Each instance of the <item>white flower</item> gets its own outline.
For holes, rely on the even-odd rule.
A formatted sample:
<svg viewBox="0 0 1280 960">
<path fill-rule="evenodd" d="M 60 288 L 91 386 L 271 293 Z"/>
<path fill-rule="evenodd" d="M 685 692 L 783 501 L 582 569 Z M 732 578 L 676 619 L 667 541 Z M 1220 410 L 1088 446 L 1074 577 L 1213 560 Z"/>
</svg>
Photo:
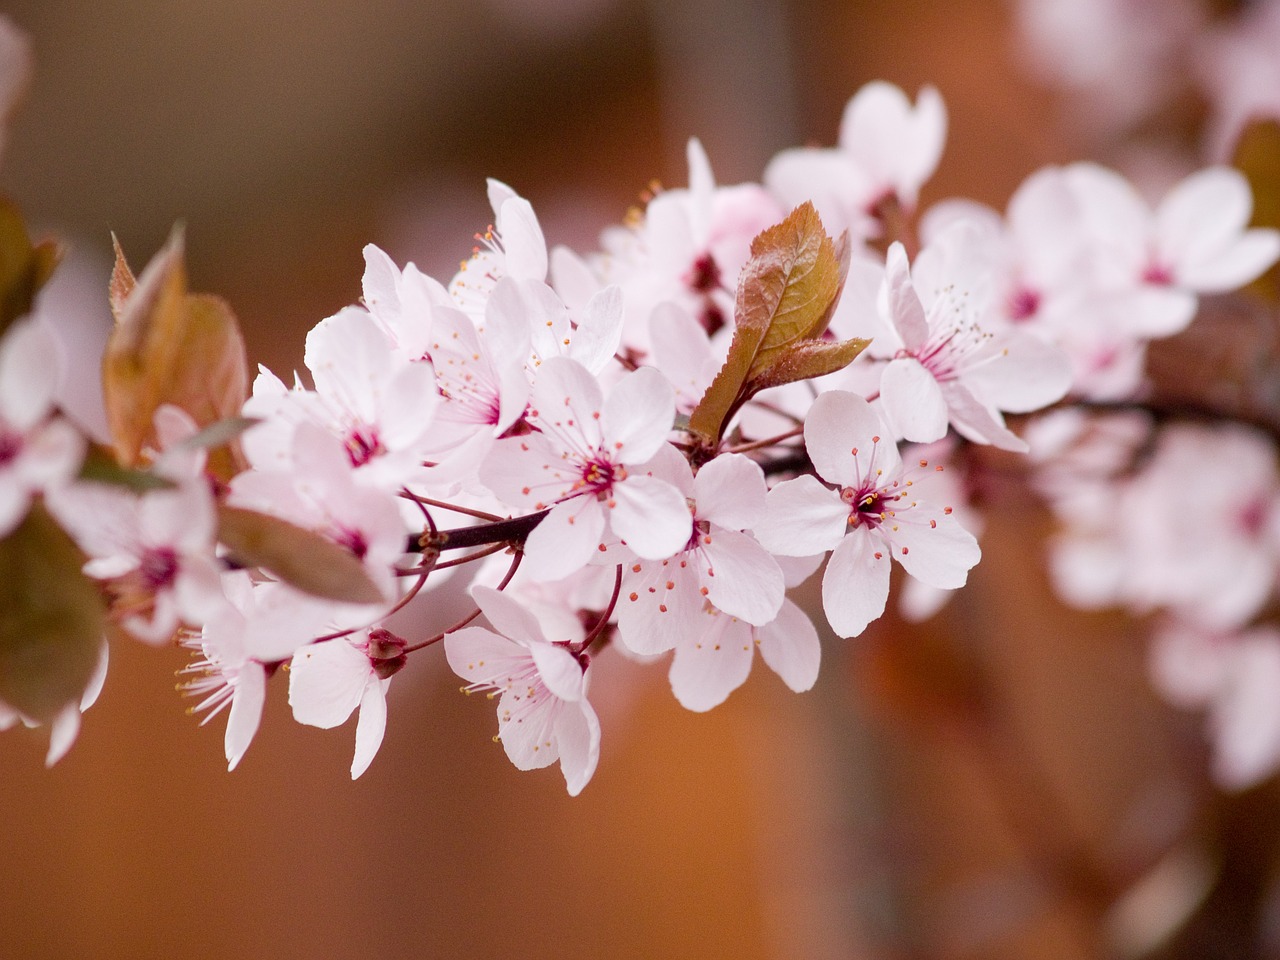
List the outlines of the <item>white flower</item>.
<svg viewBox="0 0 1280 960">
<path fill-rule="evenodd" d="M 769 164 L 764 176 L 765 185 L 789 208 L 811 199 L 828 231 L 836 235 L 847 228 L 854 237 L 868 237 L 880 234 L 874 218 L 875 207 L 887 197 L 894 197 L 907 210 L 914 209 L 920 187 L 935 171 L 945 140 L 947 120 L 944 104 L 934 87 L 922 87 L 914 108 L 904 93 L 893 85 L 880 81 L 865 85 L 847 104 L 841 124 L 837 149 L 800 148 L 783 151 Z"/>
<path fill-rule="evenodd" d="M 480 480 L 505 503 L 550 512 L 524 544 L 531 576 L 540 580 L 557 580 L 584 566 L 599 549 L 607 526 L 639 556 L 655 559 L 667 558 L 681 548 L 689 537 L 689 515 L 683 496 L 668 483 L 644 474 L 641 469 L 665 442 L 674 418 L 674 397 L 671 387 L 657 370 L 643 367 L 620 380 L 605 402 L 598 382 L 580 363 L 561 356 L 544 362 L 533 390 L 530 418 L 541 432 L 499 440 L 481 467 Z"/>
<path fill-rule="evenodd" d="M 82 461 L 85 445 L 84 438 L 64 419 L 52 417 L 60 363 L 58 343 L 46 323 L 28 320 L 15 322 L 0 341 L 0 537 L 8 535 L 23 519 L 34 495 L 69 481 Z"/>
<path fill-rule="evenodd" d="M 387 718 L 386 695 L 393 673 L 403 665 L 403 657 L 384 657 L 376 639 L 366 630 L 351 637 L 343 637 L 302 647 L 293 656 L 290 665 L 289 702 L 298 723 L 329 729 L 343 724 L 356 709 L 360 708 L 351 773 L 353 781 L 368 769 L 383 740 Z"/>
<path fill-rule="evenodd" d="M 957 523 L 948 508 L 917 500 L 894 443 L 882 436 L 883 425 L 864 399 L 843 391 L 831 391 L 818 396 L 805 423 L 806 448 L 819 478 L 805 476 L 779 484 L 768 493 L 766 518 L 753 529 L 761 544 L 772 553 L 788 556 L 809 556 L 833 549 L 823 580 L 823 605 L 832 628 L 841 636 L 856 636 L 884 611 L 889 585 L 889 558 L 898 561 L 912 576 L 931 586 L 949 590 L 963 585 L 981 553 L 974 538 Z"/>
<path fill-rule="evenodd" d="M 596 715 L 586 698 L 588 662 L 585 654 L 573 654 L 566 644 L 548 641 L 534 616 L 497 590 L 476 586 L 472 596 L 498 633 L 472 626 L 447 635 L 444 641 L 449 666 L 468 683 L 465 693 L 493 691 L 498 697 L 499 738 L 511 762 L 521 771 L 545 767 L 559 760 L 570 796 L 579 794 L 592 777 L 599 759 L 600 729 Z"/>
<path fill-rule="evenodd" d="M 884 412 L 897 433 L 909 440 L 928 443 L 943 437 L 950 422 L 967 439 L 1023 452 L 1027 445 L 1004 426 L 1002 411 L 1024 413 L 1039 409 L 1063 397 L 1070 386 L 1070 370 L 1062 353 L 1034 335 L 1009 328 L 990 332 L 980 325 L 987 286 L 983 272 L 966 262 L 966 252 L 974 237 L 966 225 L 956 225 L 919 257 L 932 283 L 914 285 L 903 246 L 895 242 L 888 251 L 881 309 L 897 341 L 880 346 L 881 351 L 897 348 L 881 374 L 880 391 Z"/>
</svg>

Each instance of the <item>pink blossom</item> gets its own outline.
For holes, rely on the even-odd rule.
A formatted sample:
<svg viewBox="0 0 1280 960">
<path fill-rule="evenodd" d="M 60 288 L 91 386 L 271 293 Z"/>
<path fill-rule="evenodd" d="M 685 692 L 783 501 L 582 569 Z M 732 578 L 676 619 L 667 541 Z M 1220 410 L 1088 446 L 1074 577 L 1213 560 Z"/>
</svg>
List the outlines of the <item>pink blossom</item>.
<svg viewBox="0 0 1280 960">
<path fill-rule="evenodd" d="M 789 208 L 811 199 L 829 232 L 837 234 L 846 229 L 855 237 L 870 237 L 880 234 L 874 211 L 882 200 L 890 196 L 909 211 L 915 208 L 920 187 L 935 171 L 945 140 L 947 120 L 943 101 L 933 86 L 921 88 L 914 108 L 902 90 L 881 80 L 866 85 L 847 103 L 841 122 L 837 149 L 798 148 L 784 151 L 774 158 L 764 173 L 765 185 Z"/>
<path fill-rule="evenodd" d="M 329 729 L 343 724 L 358 707 L 360 712 L 356 730 L 355 751 L 351 767 L 351 778 L 356 779 L 367 770 L 383 740 L 387 718 L 386 695 L 393 673 L 403 665 L 403 654 L 385 650 L 379 640 L 367 630 L 350 637 L 343 637 L 305 646 L 295 652 L 290 663 L 289 700 L 295 718 L 299 723 Z"/>
<path fill-rule="evenodd" d="M 558 356 L 543 363 L 532 395 L 530 419 L 540 432 L 499 440 L 480 469 L 480 480 L 506 504 L 550 512 L 524 544 L 531 576 L 541 580 L 559 579 L 582 567 L 597 553 L 607 527 L 641 557 L 657 559 L 672 555 L 688 541 L 690 517 L 682 495 L 668 483 L 645 474 L 642 466 L 659 451 L 672 427 L 675 400 L 670 386 L 656 370 L 644 367 L 621 379 L 605 401 L 597 380 L 575 360 Z"/>
<path fill-rule="evenodd" d="M 59 346 L 51 329 L 42 322 L 27 320 L 14 323 L 0 342 L 0 537 L 6 536 L 23 520 L 34 495 L 69 482 L 84 455 L 85 439 L 64 419 L 54 416 L 54 399 L 61 367 Z"/>
<path fill-rule="evenodd" d="M 586 698 L 588 664 L 586 654 L 573 654 L 566 644 L 548 641 L 536 619 L 516 602 L 491 588 L 476 586 L 472 592 L 477 603 L 497 632 L 477 627 L 463 628 L 444 637 L 446 656 L 453 671 L 469 683 L 464 692 L 491 692 L 498 697 L 499 738 L 510 760 L 521 771 L 545 767 L 559 760 L 570 796 L 579 794 L 592 777 L 599 759 L 600 729 L 596 715 Z"/>
<path fill-rule="evenodd" d="M 766 517 L 753 530 L 768 551 L 785 556 L 808 556 L 833 550 L 823 580 L 823 602 L 828 621 L 839 636 L 856 636 L 884 611 L 889 586 L 889 558 L 896 560 L 914 577 L 931 586 L 950 590 L 963 585 L 981 555 L 974 537 L 957 524 L 950 510 L 915 498 L 914 481 L 904 469 L 896 447 L 884 434 L 883 424 L 865 399 L 843 391 L 829 391 L 816 398 L 804 428 L 806 448 L 819 478 L 804 476 L 778 484 L 768 493 Z"/>
</svg>

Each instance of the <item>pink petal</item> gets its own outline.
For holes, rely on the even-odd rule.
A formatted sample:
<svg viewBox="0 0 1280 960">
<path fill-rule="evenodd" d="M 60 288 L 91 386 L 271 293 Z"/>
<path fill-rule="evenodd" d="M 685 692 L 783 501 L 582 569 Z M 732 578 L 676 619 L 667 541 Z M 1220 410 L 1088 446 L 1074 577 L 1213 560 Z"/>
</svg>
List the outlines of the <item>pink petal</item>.
<svg viewBox="0 0 1280 960">
<path fill-rule="evenodd" d="M 0 341 L 0 417 L 19 431 L 25 432 L 49 414 L 57 388 L 62 361 L 59 345 L 51 328 L 42 321 L 28 319 L 13 324 Z"/>
<path fill-rule="evenodd" d="M 1022 413 L 1034 411 L 1053 403 L 1065 396 L 1071 385 L 1071 371 L 1068 359 L 1061 350 L 1031 334 L 1017 332 L 998 341 L 1003 355 L 986 363 L 978 364 L 964 376 L 965 385 L 987 403 L 1003 411 Z"/>
<path fill-rule="evenodd" d="M 948 409 L 937 380 L 915 357 L 903 357 L 892 360 L 883 370 L 880 388 L 882 405 L 897 434 L 911 441 L 925 443 L 937 440 L 946 435 L 948 420 Z"/>
<path fill-rule="evenodd" d="M 725 454 L 717 457 L 700 468 L 693 482 L 693 496 L 697 505 L 697 516 L 723 527 L 736 530 L 748 528 L 762 516 L 765 508 L 766 487 L 763 472 L 757 463 L 740 454 Z"/>
<path fill-rule="evenodd" d="M 842 638 L 860 635 L 869 623 L 883 614 L 888 596 L 890 563 L 887 550 L 877 544 L 865 529 L 855 529 L 848 534 L 832 552 L 823 578 L 822 591 L 824 610 L 833 631 Z"/>
<path fill-rule="evenodd" d="M 711 602 L 723 612 L 752 624 L 765 624 L 775 617 L 783 600 L 785 588 L 781 569 L 771 555 L 749 535 L 714 527 L 695 554 L 696 559 L 706 559 L 710 569 L 699 571 Z"/>
<path fill-rule="evenodd" d="M 551 694 L 563 701 L 576 702 L 584 698 L 584 672 L 580 663 L 565 647 L 543 642 L 530 644 L 530 653 L 543 682 Z"/>
<path fill-rule="evenodd" d="M 879 416 L 867 402 L 857 395 L 844 391 L 826 391 L 814 401 L 806 418 L 805 431 L 806 449 L 819 475 L 830 483 L 846 486 L 857 486 L 878 470 L 885 476 L 892 476 L 900 468 L 900 457 Z"/>
<path fill-rule="evenodd" d="M 597 551 L 605 525 L 603 511 L 593 496 L 588 495 L 568 500 L 556 505 L 531 533 L 525 542 L 526 567 L 529 576 L 536 581 L 543 582 L 561 579 L 585 566 Z"/>
<path fill-rule="evenodd" d="M 640 557 L 650 559 L 664 559 L 682 550 L 688 541 L 691 530 L 690 516 L 685 498 L 674 486 L 652 477 L 634 475 L 613 487 L 613 506 L 608 510 L 611 529 Z"/>
<path fill-rule="evenodd" d="M 597 448 L 601 441 L 599 417 L 603 408 L 603 394 L 597 379 L 578 362 L 566 357 L 553 357 L 544 361 L 538 369 L 530 403 L 539 426 L 550 435 L 554 434 L 555 443 L 584 452 Z"/>
<path fill-rule="evenodd" d="M 603 413 L 603 437 L 608 451 L 616 460 L 627 463 L 641 463 L 653 457 L 671 431 L 675 413 L 675 399 L 674 390 L 664 376 L 652 367 L 643 367 L 626 376 L 616 385 L 605 403 Z"/>
<path fill-rule="evenodd" d="M 545 280 L 548 263 L 545 239 L 531 204 L 523 198 L 514 196 L 503 202 L 496 212 L 498 230 L 501 236 L 505 257 L 504 274 L 519 279 Z"/>
<path fill-rule="evenodd" d="M 887 542 L 879 549 L 890 553 L 914 577 L 928 585 L 944 589 L 952 589 L 965 585 L 968 571 L 980 560 L 980 550 L 974 537 L 951 516 L 944 514 L 942 509 L 922 505 L 902 511 L 879 527 L 873 537 L 880 536 Z"/>
<path fill-rule="evenodd" d="M 561 769 L 570 796 L 577 796 L 591 779 L 598 765 L 601 734 L 598 718 L 590 704 L 584 699 L 575 704 L 564 708 L 555 716 L 554 733 L 560 759 Z"/>
<path fill-rule="evenodd" d="M 1280 232 L 1270 229 L 1257 229 L 1248 231 L 1213 254 L 1177 269 L 1177 282 L 1200 293 L 1217 293 L 1233 290 L 1251 282 L 1275 264 L 1280 255 Z"/>
<path fill-rule="evenodd" d="M 381 680 L 371 675 L 366 685 L 360 703 L 360 711 L 356 730 L 355 749 L 351 769 L 352 780 L 359 778 L 372 762 L 384 738 L 387 717 L 386 692 L 391 680 Z"/>
<path fill-rule="evenodd" d="M 358 706 L 371 673 L 370 661 L 365 654 L 343 638 L 302 647 L 292 658 L 289 679 L 289 700 L 296 722 L 327 729 L 341 725 Z"/>
<path fill-rule="evenodd" d="M 1171 189 L 1158 206 L 1155 215 L 1155 228 L 1161 252 L 1180 266 L 1190 266 L 1229 244 L 1248 224 L 1253 205 L 1249 184 L 1241 172 L 1227 167 L 1218 166 L 1200 170 L 1187 177 Z"/>
<path fill-rule="evenodd" d="M 888 318 L 907 350 L 916 350 L 924 344 L 929 334 L 929 328 L 923 306 L 912 284 L 906 252 L 901 242 L 893 242 L 887 253 L 884 293 Z"/>
<path fill-rule="evenodd" d="M 850 507 L 841 501 L 839 494 L 827 488 L 816 478 L 807 475 L 777 484 L 767 495 L 765 517 L 752 529 L 758 540 L 769 552 L 785 556 L 808 557 L 831 549 L 841 542 L 847 528 Z"/>
<path fill-rule="evenodd" d="M 265 690 L 266 678 L 264 669 L 258 663 L 246 662 L 241 667 L 237 675 L 233 697 L 228 717 L 224 740 L 224 747 L 229 771 L 234 770 L 247 750 L 259 726 L 265 701 Z"/>
<path fill-rule="evenodd" d="M 803 692 L 812 688 L 818 676 L 821 657 L 821 647 L 817 631 L 807 615 L 795 603 L 785 599 L 776 619 L 756 630 L 759 650 L 764 661 L 794 692 Z"/>
<path fill-rule="evenodd" d="M 669 677 L 675 697 L 687 709 L 700 712 L 709 710 L 725 701 L 731 692 L 744 683 L 751 669 L 753 640 L 749 624 L 724 614 L 704 614 L 702 636 L 678 646 L 670 669 Z"/>
<path fill-rule="evenodd" d="M 472 588 L 472 597 L 484 615 L 499 634 L 525 645 L 546 642 L 541 626 L 532 612 L 518 602 L 502 592 L 483 585 L 477 585 Z"/>
</svg>

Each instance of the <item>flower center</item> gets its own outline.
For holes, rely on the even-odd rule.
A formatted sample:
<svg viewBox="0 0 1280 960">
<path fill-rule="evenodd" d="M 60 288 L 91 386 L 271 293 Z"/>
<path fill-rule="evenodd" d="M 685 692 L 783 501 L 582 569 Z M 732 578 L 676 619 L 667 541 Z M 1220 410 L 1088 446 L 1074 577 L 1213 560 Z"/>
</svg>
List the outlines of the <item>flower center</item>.
<svg viewBox="0 0 1280 960">
<path fill-rule="evenodd" d="M 1036 290 L 1025 287 L 1019 287 L 1009 296 L 1006 302 L 1006 313 L 1011 321 L 1017 323 L 1028 321 L 1038 312 L 1041 304 L 1041 294 Z"/>
<path fill-rule="evenodd" d="M 150 592 L 154 593 L 171 585 L 175 579 L 179 564 L 176 552 L 172 548 L 164 547 L 162 548 L 149 548 L 144 551 L 140 560 L 138 570 L 143 582 Z"/>
<path fill-rule="evenodd" d="M 23 438 L 20 434 L 0 429 L 0 467 L 6 466 L 15 460 L 21 452 L 23 445 Z"/>
<path fill-rule="evenodd" d="M 361 426 L 353 429 L 346 438 L 346 447 L 349 459 L 353 467 L 361 467 L 379 454 L 386 452 L 375 430 Z"/>
</svg>

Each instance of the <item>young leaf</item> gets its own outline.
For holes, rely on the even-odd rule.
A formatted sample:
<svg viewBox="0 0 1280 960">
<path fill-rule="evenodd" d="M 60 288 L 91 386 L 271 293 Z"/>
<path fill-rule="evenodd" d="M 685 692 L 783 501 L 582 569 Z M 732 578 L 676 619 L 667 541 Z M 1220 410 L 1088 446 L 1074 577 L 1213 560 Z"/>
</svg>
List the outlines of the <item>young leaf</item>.
<svg viewBox="0 0 1280 960">
<path fill-rule="evenodd" d="M 99 589 L 80 572 L 85 557 L 39 502 L 35 504 L 22 524 L 0 543 L 0 699 L 27 717 L 47 723 L 69 704 L 78 702 L 95 671 L 105 628 L 105 608 Z"/>
<path fill-rule="evenodd" d="M 1250 225 L 1254 227 L 1280 228 L 1280 120 L 1255 120 L 1244 129 L 1236 148 L 1233 165 L 1244 173 L 1249 182 L 1254 197 L 1254 210 Z M 1280 300 L 1280 265 L 1276 265 L 1256 282 L 1254 287 L 1274 302 Z"/>
<path fill-rule="evenodd" d="M 245 566 L 257 566 L 306 593 L 323 598 L 352 603 L 378 603 L 386 600 L 360 562 L 352 553 L 319 535 L 272 516 L 245 509 L 219 506 L 218 540 L 228 548 L 232 560 Z"/>
<path fill-rule="evenodd" d="M 776 379 L 770 372 L 800 346 L 815 342 L 825 332 L 842 289 L 849 262 L 848 238 L 843 236 L 837 245 L 828 237 L 811 202 L 797 207 L 783 222 L 763 231 L 752 242 L 751 255 L 739 278 L 735 308 L 735 331 L 725 363 L 690 416 L 689 429 L 708 445 L 717 444 L 730 418 L 768 379 Z"/>
<path fill-rule="evenodd" d="M 816 211 L 810 203 L 806 203 L 780 224 L 768 229 L 752 242 L 752 257 L 740 280 L 734 318 L 746 317 L 752 325 L 764 324 L 765 331 L 749 370 L 748 379 L 759 376 L 783 355 L 791 344 L 820 335 L 824 331 L 843 280 L 840 261 L 834 244 L 826 234 Z M 847 242 L 842 240 L 841 249 L 847 251 Z"/>
<path fill-rule="evenodd" d="M 15 206 L 0 199 L 0 335 L 16 319 L 30 312 L 36 295 L 52 273 L 62 255 L 58 245 L 50 240 L 33 246 L 21 215 Z"/>
<path fill-rule="evenodd" d="M 121 320 L 124 304 L 128 297 L 136 286 L 137 281 L 125 257 L 117 237 L 112 233 L 112 242 L 115 260 L 109 284 L 109 298 L 113 316 L 118 324 Z"/>
<path fill-rule="evenodd" d="M 165 478 L 152 473 L 120 466 L 106 449 L 93 443 L 89 448 L 78 476 L 79 480 L 99 483 L 120 487 L 138 493 L 142 493 L 152 490 L 173 488 L 174 484 Z"/>
<path fill-rule="evenodd" d="M 143 448 L 154 441 L 153 417 L 160 404 L 173 403 L 183 409 L 202 427 L 237 416 L 248 393 L 248 374 L 244 343 L 234 314 L 221 298 L 187 293 L 181 236 L 177 232 L 135 281 L 119 250 L 110 290 L 118 321 L 107 344 L 103 370 L 104 393 L 116 456 L 126 467 L 138 464 Z M 239 470 L 236 449 L 216 450 L 209 460 L 214 475 L 227 480 Z"/>
<path fill-rule="evenodd" d="M 855 359 L 871 341 L 856 338 L 844 341 L 809 340 L 795 345 L 762 376 L 751 381 L 752 393 L 766 389 L 802 380 L 828 375 L 844 368 Z"/>
</svg>

